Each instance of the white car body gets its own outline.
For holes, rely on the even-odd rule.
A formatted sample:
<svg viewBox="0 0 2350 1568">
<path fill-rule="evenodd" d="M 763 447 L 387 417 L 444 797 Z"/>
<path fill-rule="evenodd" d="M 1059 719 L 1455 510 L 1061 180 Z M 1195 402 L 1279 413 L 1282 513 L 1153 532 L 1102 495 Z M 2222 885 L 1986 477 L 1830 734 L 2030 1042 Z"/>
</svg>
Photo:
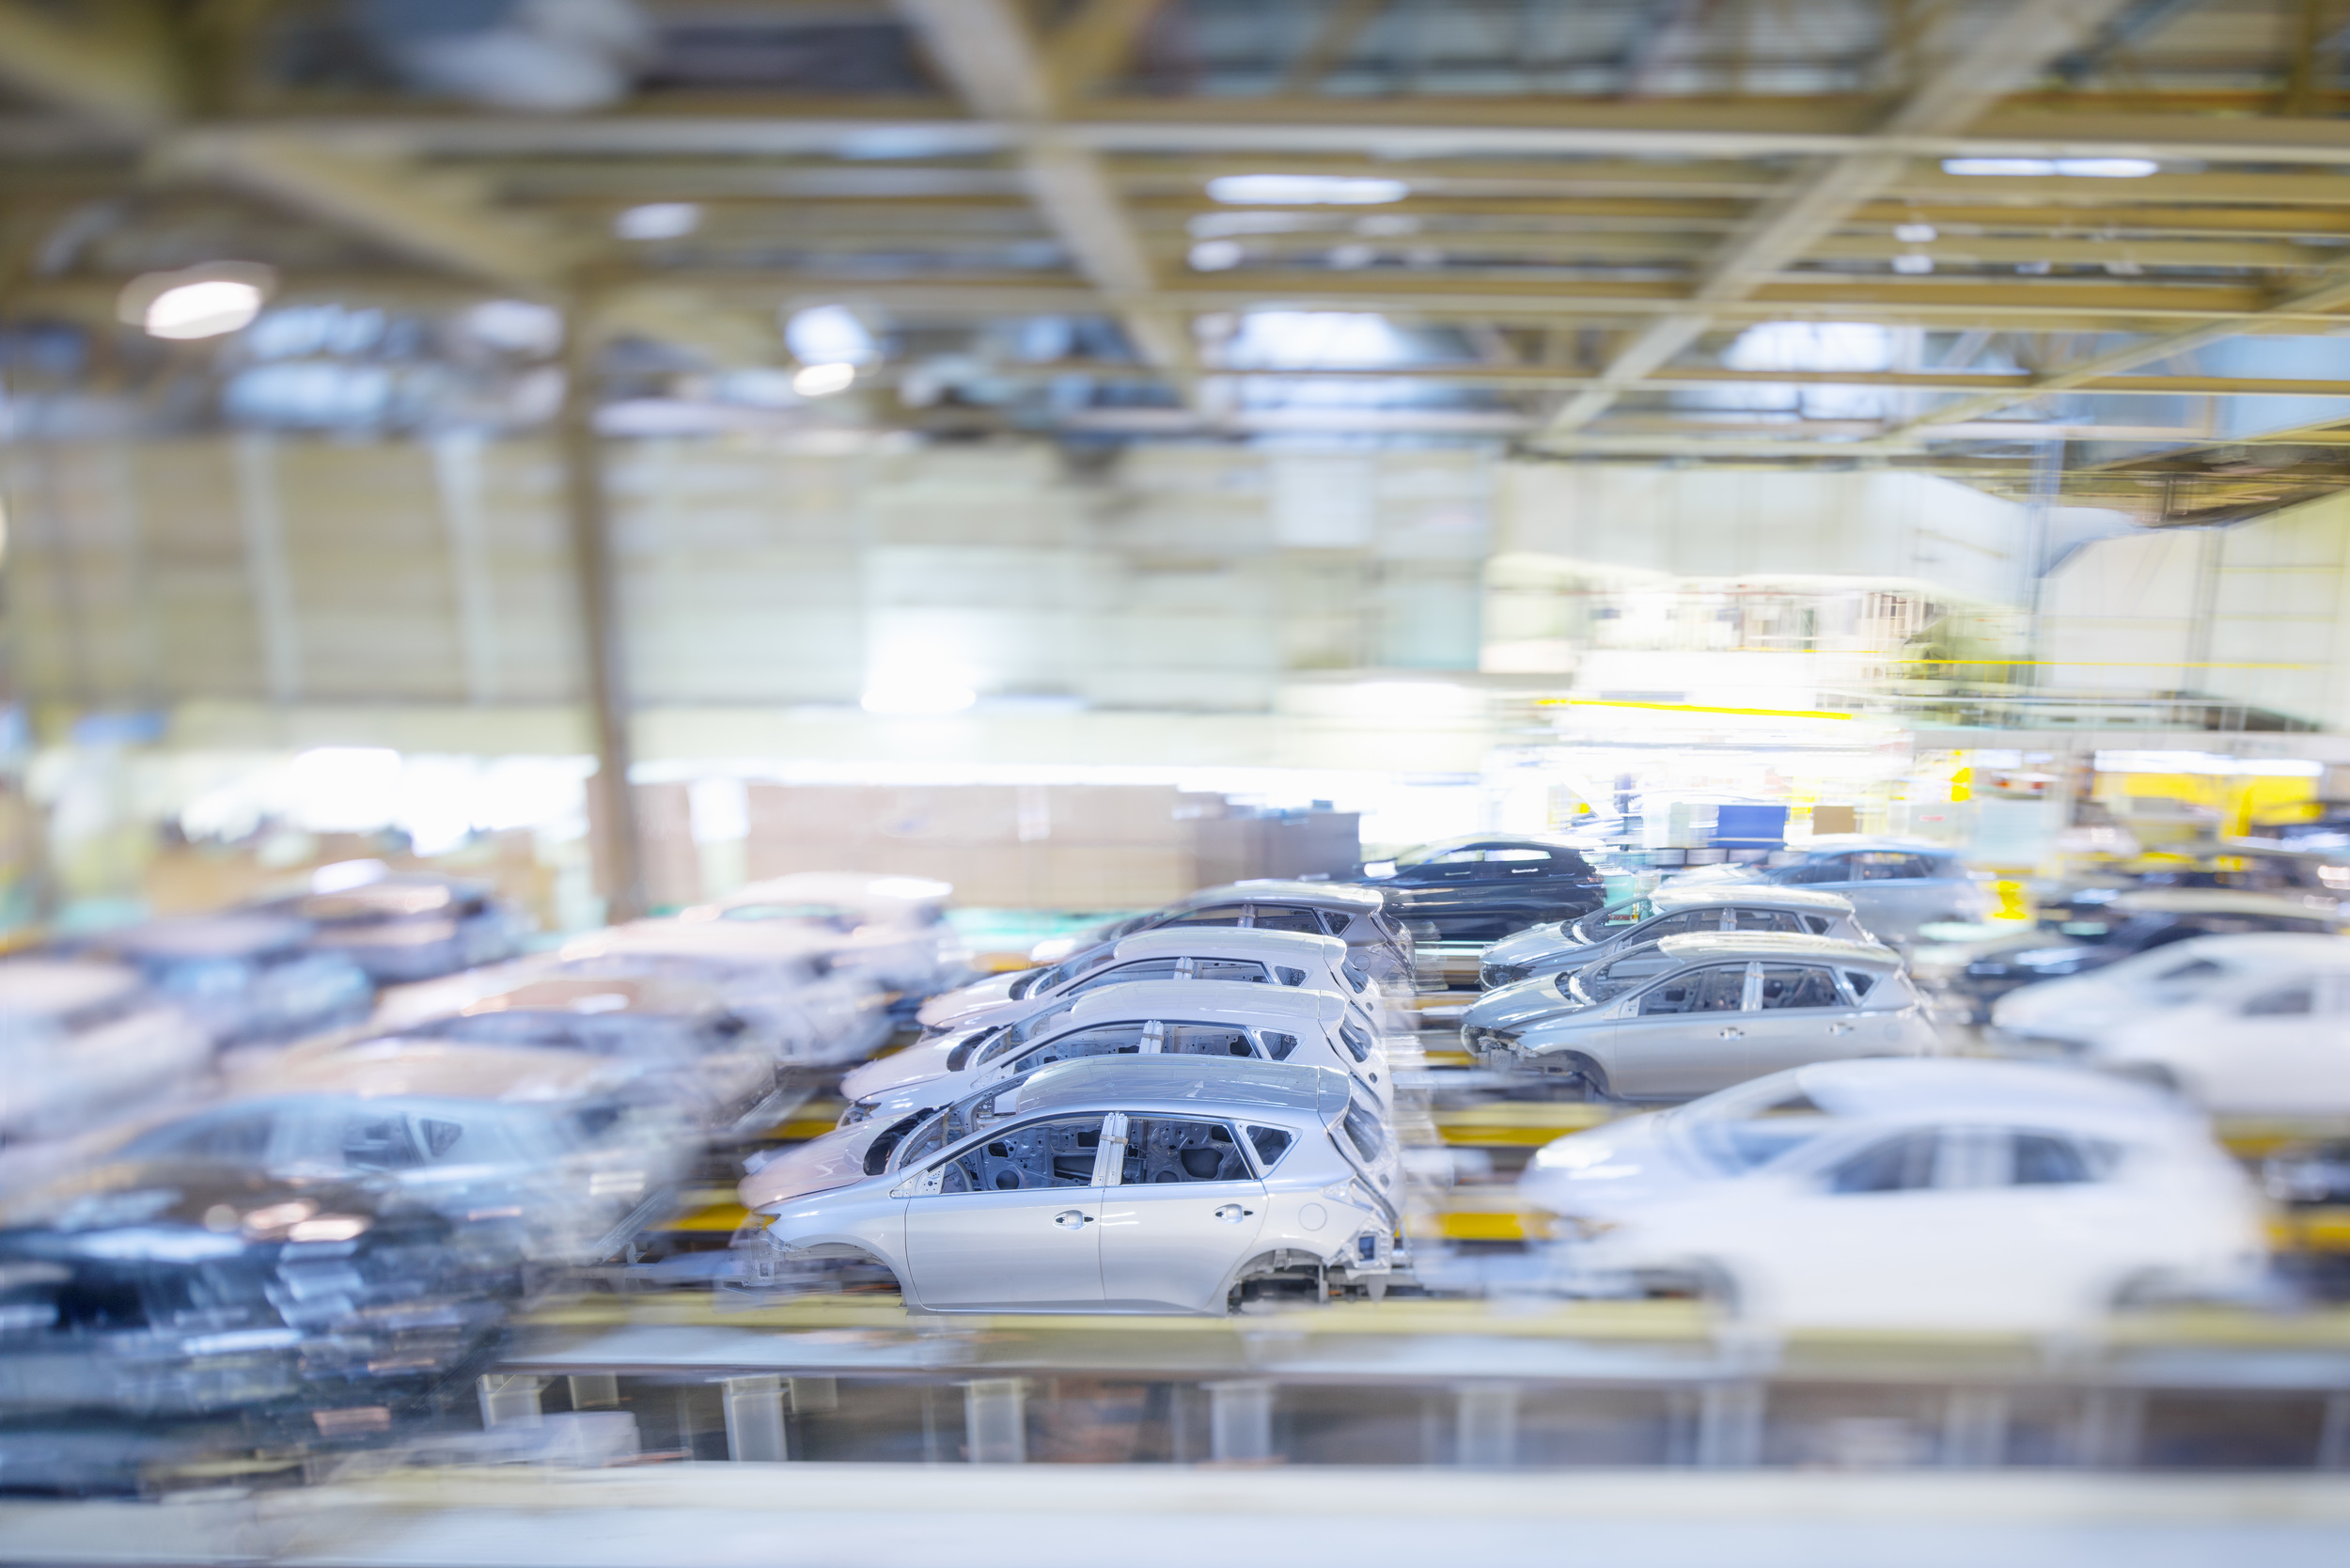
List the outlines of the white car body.
<svg viewBox="0 0 2350 1568">
<path fill-rule="evenodd" d="M 2308 956 L 2293 966 L 2235 975 L 2162 1006 L 2122 1016 L 2082 1043 L 2079 1058 L 2089 1065 L 2170 1087 L 2213 1113 L 2242 1116 L 2350 1116 L 2350 942 L 2313 936 L 2335 950 Z M 2162 950 L 2176 955 L 2195 944 L 2181 943 Z"/>
<path fill-rule="evenodd" d="M 1480 958 L 1480 984 L 1489 989 L 1604 960 L 1628 949 L 1674 935 L 1717 932 L 1810 934 L 1860 943 L 1875 939 L 1858 921 L 1851 901 L 1835 892 L 1758 884 L 1666 886 L 1640 897 L 1621 901 L 1570 922 L 1553 922 L 1528 928 L 1487 947 Z"/>
<path fill-rule="evenodd" d="M 845 872 L 801 872 L 747 884 L 722 899 L 681 911 L 680 921 L 773 924 L 836 938 L 835 967 L 867 972 L 889 989 L 916 996 L 929 996 L 966 974 L 970 954 L 944 917 L 951 885 L 920 878 Z"/>
<path fill-rule="evenodd" d="M 1354 997 L 1375 1033 L 1385 1033 L 1389 1024 L 1384 994 L 1338 937 L 1241 928 L 1176 928 L 1148 932 L 1123 939 L 1085 964 L 1078 962 L 1003 975 L 929 999 L 918 1013 L 929 1036 L 1019 1021 L 1068 997 L 1111 985 L 1148 980 L 1210 980 L 1230 982 L 1304 986 Z"/>
<path fill-rule="evenodd" d="M 2153 1014 L 2197 1003 L 2204 996 L 2338 965 L 2350 954 L 2350 943 L 2340 937 L 2309 933 L 2255 932 L 2197 937 L 2147 950 L 2090 973 L 2039 981 L 2000 997 L 1991 1008 L 1991 1041 L 2013 1049 L 2074 1051 Z"/>
<path fill-rule="evenodd" d="M 0 1144 L 71 1137 L 150 1101 L 182 1090 L 209 1067 L 214 1051 L 211 1036 L 195 1019 L 149 992 L 136 970 L 118 964 L 23 958 L 0 964 Z"/>
<path fill-rule="evenodd" d="M 1345 996 L 1322 990 L 1214 980 L 1159 980 L 1116 985 L 1068 998 L 1019 1023 L 949 1034 L 881 1058 L 845 1075 L 840 1089 L 852 1102 L 842 1124 L 943 1104 L 991 1083 L 1031 1073 L 1046 1062 L 1097 1056 L 1201 1056 L 1305 1063 L 1347 1072 L 1390 1115 L 1394 1086 L 1385 1045 Z"/>
<path fill-rule="evenodd" d="M 1340 1283 L 1384 1279 L 1393 1268 L 1399 1176 L 1393 1133 L 1339 1071 L 1285 1063 L 1161 1057 L 1066 1061 L 931 1115 L 868 1163 L 846 1146 L 870 1152 L 876 1137 L 858 1127 L 829 1135 L 844 1147 L 769 1165 L 742 1183 L 743 1200 L 766 1226 L 743 1239 L 754 1281 L 834 1259 L 870 1259 L 895 1274 L 910 1310 L 1220 1314 L 1243 1279 L 1292 1270 Z"/>
<path fill-rule="evenodd" d="M 1595 1090 L 1622 1100 L 1692 1097 L 1806 1062 L 1860 1057 L 1928 1055 L 1939 1049 L 1939 1039 L 1891 949 L 1810 936 L 1719 934 L 1673 936 L 1600 964 L 1491 992 L 1471 1009 L 1499 1007 L 1522 988 L 1551 988 L 1560 1010 L 1503 1034 L 1464 1027 L 1464 1043 L 1487 1061 L 1574 1074 Z"/>
<path fill-rule="evenodd" d="M 1528 1210 L 1552 1218 L 1562 1280 L 1574 1289 L 1620 1292 L 1694 1283 L 1721 1294 L 1742 1317 L 1778 1326 L 2030 1332 L 2077 1329 L 2128 1297 L 2234 1294 L 2254 1286 L 2264 1259 L 2263 1207 L 2251 1185 L 2197 1117 L 2160 1093 L 2061 1066 L 1960 1060 L 1830 1062 L 1769 1076 L 1666 1113 L 1642 1115 L 1559 1140 L 1541 1151 L 1518 1184 Z"/>
</svg>

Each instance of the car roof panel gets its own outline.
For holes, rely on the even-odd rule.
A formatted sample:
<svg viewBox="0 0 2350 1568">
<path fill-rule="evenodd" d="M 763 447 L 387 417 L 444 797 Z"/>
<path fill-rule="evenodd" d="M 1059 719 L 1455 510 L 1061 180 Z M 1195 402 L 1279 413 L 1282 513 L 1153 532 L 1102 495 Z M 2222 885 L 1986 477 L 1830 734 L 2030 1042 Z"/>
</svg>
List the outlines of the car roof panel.
<svg viewBox="0 0 2350 1568">
<path fill-rule="evenodd" d="M 1333 963 L 1344 959 L 1348 949 L 1344 940 L 1334 936 L 1240 927 L 1180 927 L 1156 929 L 1122 938 L 1117 943 L 1111 962 L 1160 956 L 1224 957 Z"/>
<path fill-rule="evenodd" d="M 1172 1021 L 1193 1020 L 1276 1026 L 1336 1022 L 1345 1012 L 1345 999 L 1326 991 L 1230 981 L 1173 980 L 1134 981 L 1102 988 L 1084 996 L 1071 1008 L 1064 1022 L 1071 1028 L 1106 1021 L 1158 1018 Z"/>
<path fill-rule="evenodd" d="M 1085 1058 L 1039 1070 L 1021 1087 L 1017 1103 L 1019 1113 L 1142 1100 L 1227 1108 L 1241 1114 L 1256 1108 L 1326 1116 L 1346 1105 L 1349 1076 L 1337 1069 L 1298 1063 L 1232 1061 L 1189 1057 Z"/>
<path fill-rule="evenodd" d="M 1762 960 L 1811 959 L 1823 962 L 1860 964 L 1882 968 L 1899 968 L 1900 955 L 1888 947 L 1821 936 L 1763 933 L 1711 933 L 1667 936 L 1654 945 L 1668 956 L 1684 963 L 1746 958 Z"/>
<path fill-rule="evenodd" d="M 1702 883 L 1660 886 L 1647 898 L 1660 912 L 1713 905 L 1749 905 L 1828 913 L 1853 913 L 1854 905 L 1845 896 L 1819 889 L 1765 883 Z"/>
</svg>

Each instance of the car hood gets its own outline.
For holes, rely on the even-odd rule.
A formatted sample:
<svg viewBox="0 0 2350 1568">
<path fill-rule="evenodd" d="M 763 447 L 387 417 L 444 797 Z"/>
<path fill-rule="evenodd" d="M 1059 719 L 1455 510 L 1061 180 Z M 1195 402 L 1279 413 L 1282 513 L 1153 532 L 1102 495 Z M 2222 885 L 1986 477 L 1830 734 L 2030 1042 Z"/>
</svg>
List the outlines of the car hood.
<svg viewBox="0 0 2350 1568">
<path fill-rule="evenodd" d="M 1589 946 L 1569 934 L 1565 922 L 1547 922 L 1528 927 L 1488 946 L 1481 956 L 1485 964 L 1512 965 L 1539 962 Z"/>
<path fill-rule="evenodd" d="M 916 1016 L 927 1028 L 962 1019 L 964 1015 L 997 1006 L 1010 1000 L 1012 986 L 1030 972 L 1024 970 L 996 975 L 928 998 L 921 1005 Z"/>
<path fill-rule="evenodd" d="M 1684 1197 L 1720 1178 L 1686 1147 L 1668 1112 L 1634 1116 L 1554 1141 L 1539 1151 L 1519 1179 L 1517 1192 L 1525 1206 L 1559 1215 L 1599 1216 Z"/>
<path fill-rule="evenodd" d="M 837 1130 L 787 1149 L 738 1184 L 738 1197 L 744 1207 L 754 1211 L 805 1195 L 847 1186 L 868 1179 L 862 1162 L 876 1137 L 892 1124 L 892 1120 L 879 1119 Z"/>
<path fill-rule="evenodd" d="M 1464 1029 L 1473 1027 L 1514 1033 L 1541 1021 L 1568 1012 L 1583 1011 L 1567 1001 L 1559 993 L 1556 975 L 1545 975 L 1499 986 L 1481 995 L 1463 1014 L 1461 1022 Z"/>
<path fill-rule="evenodd" d="M 841 1094 L 853 1103 L 880 1095 L 889 1095 L 916 1084 L 947 1074 L 948 1057 L 969 1037 L 966 1029 L 921 1043 L 859 1067 L 842 1077 Z"/>
</svg>

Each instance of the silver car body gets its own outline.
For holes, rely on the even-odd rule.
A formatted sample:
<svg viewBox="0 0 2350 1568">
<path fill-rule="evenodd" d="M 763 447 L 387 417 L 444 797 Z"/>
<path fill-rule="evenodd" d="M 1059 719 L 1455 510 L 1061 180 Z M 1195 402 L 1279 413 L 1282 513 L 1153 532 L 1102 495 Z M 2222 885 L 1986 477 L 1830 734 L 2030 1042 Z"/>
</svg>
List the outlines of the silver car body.
<svg viewBox="0 0 2350 1568">
<path fill-rule="evenodd" d="M 1681 872 L 1668 880 L 1668 886 L 1689 887 L 1762 882 L 1838 893 L 1850 901 L 1866 929 L 1881 940 L 1903 945 L 1917 940 L 1921 926 L 1935 921 L 1974 922 L 1987 917 L 1994 906 L 1988 891 L 1966 870 L 1953 850 L 1929 841 L 1867 835 L 1824 835 L 1773 857 L 1775 865 L 1714 865 Z"/>
<path fill-rule="evenodd" d="M 135 969 L 111 964 L 24 958 L 0 964 L 0 1144 L 70 1137 L 149 1101 L 181 1090 L 212 1063 L 213 1042 L 199 1024 L 147 989 Z"/>
<path fill-rule="evenodd" d="M 1619 902 L 1571 922 L 1553 922 L 1528 928 L 1484 949 L 1480 964 L 1480 984 L 1488 989 L 1605 960 L 1632 948 L 1674 935 L 1717 931 L 1811 934 L 1864 943 L 1874 936 L 1859 923 L 1850 900 L 1837 893 L 1812 888 L 1740 882 L 1727 886 L 1704 884 L 1661 886 L 1650 894 Z"/>
<path fill-rule="evenodd" d="M 994 1094 L 985 1090 L 901 1135 L 870 1174 L 838 1154 L 825 1176 L 801 1169 L 797 1185 L 771 1166 L 743 1182 L 743 1201 L 768 1224 L 745 1240 L 754 1277 L 803 1261 L 868 1258 L 895 1273 L 909 1309 L 932 1312 L 981 1311 L 1220 1314 L 1242 1278 L 1304 1264 L 1340 1279 L 1385 1276 L 1393 1269 L 1399 1177 L 1393 1133 L 1339 1071 L 1295 1064 L 1165 1057 L 1063 1061 Z M 812 1190 L 809 1179 L 840 1184 Z"/>
<path fill-rule="evenodd" d="M 677 918 L 689 924 L 710 920 L 778 925 L 832 938 L 834 966 L 870 974 L 888 989 L 925 997 L 967 974 L 969 952 L 944 917 L 951 885 L 921 878 L 846 872 L 803 872 L 751 883 L 716 901 L 682 910 Z"/>
<path fill-rule="evenodd" d="M 2194 1113 L 2149 1089 L 2053 1065 L 1941 1060 L 1831 1062 L 1775 1074 L 1666 1113 L 1636 1116 L 1559 1140 L 1541 1151 L 1518 1184 L 1525 1208 L 1552 1219 L 1562 1284 L 1609 1293 L 1696 1284 L 1717 1292 L 1743 1316 L 1782 1325 L 2017 1331 L 2079 1328 L 2124 1294 L 2235 1293 L 2255 1283 L 2264 1247 L 2261 1207 L 2248 1182 Z"/>
<path fill-rule="evenodd" d="M 1348 1072 L 1389 1113 L 1394 1087 L 1385 1046 L 1346 996 L 1327 991 L 1229 981 L 1153 980 L 1118 985 L 1069 998 L 1022 1022 L 942 1037 L 882 1058 L 844 1077 L 841 1090 L 853 1099 L 842 1124 L 943 1104 L 990 1083 L 1018 1076 L 1052 1061 L 1104 1056 L 1206 1056 L 1308 1063 Z"/>
<path fill-rule="evenodd" d="M 1255 879 L 1201 889 L 1150 914 L 1119 923 L 1110 934 L 1098 939 L 1058 938 L 1038 945 L 1031 955 L 1039 964 L 1055 964 L 1142 932 L 1180 927 L 1235 927 L 1335 935 L 1345 941 L 1374 979 L 1410 987 L 1414 977 L 1414 939 L 1401 922 L 1386 913 L 1386 900 L 1379 890 L 1355 884 Z"/>
<path fill-rule="evenodd" d="M 1825 1059 L 1930 1055 L 1939 1042 L 1894 952 L 1880 945 L 1765 933 L 1674 936 L 1606 964 L 1526 984 L 1549 985 L 1571 1006 L 1512 1035 L 1465 1033 L 1465 1042 L 1485 1060 L 1578 1074 L 1595 1090 L 1626 1099 L 1673 1099 L 1705 1094 L 1766 1074 Z M 1618 968 L 1638 973 L 1619 979 Z"/>
<path fill-rule="evenodd" d="M 1007 974 L 932 998 L 919 1011 L 927 1038 L 1002 1023 L 1017 1022 L 1062 999 L 1111 985 L 1148 980 L 1201 980 L 1309 987 L 1354 997 L 1375 1032 L 1384 1032 L 1387 1023 L 1385 996 L 1343 942 L 1336 937 L 1243 928 L 1181 928 L 1146 932 L 1121 940 L 1088 961 L 1073 959 L 1058 965 Z"/>
</svg>

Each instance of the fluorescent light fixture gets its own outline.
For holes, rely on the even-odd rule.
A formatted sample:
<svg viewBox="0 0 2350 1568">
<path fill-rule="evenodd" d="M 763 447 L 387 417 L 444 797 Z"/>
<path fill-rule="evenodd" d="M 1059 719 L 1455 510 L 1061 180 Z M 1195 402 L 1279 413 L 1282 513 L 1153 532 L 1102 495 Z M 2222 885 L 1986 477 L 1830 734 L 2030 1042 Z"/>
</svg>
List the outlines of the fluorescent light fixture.
<svg viewBox="0 0 2350 1568">
<path fill-rule="evenodd" d="M 634 241 L 657 241 L 680 238 L 697 231 L 701 221 L 701 209 L 697 204 L 687 202 L 656 202 L 631 207 L 618 213 L 614 219 L 613 231 L 619 239 Z"/>
<path fill-rule="evenodd" d="M 1228 205 L 1381 205 L 1401 201 L 1409 195 L 1409 187 L 1401 180 L 1374 178 L 1263 174 L 1217 177 L 1207 181 L 1207 193 L 1213 200 Z"/>
<path fill-rule="evenodd" d="M 806 365 L 845 363 L 854 367 L 872 363 L 880 358 L 880 349 L 866 322 L 847 307 L 837 304 L 813 306 L 794 311 L 784 323 L 784 337 L 793 355 Z"/>
<path fill-rule="evenodd" d="M 141 324 L 149 336 L 169 340 L 195 340 L 234 333 L 250 324 L 258 316 L 265 300 L 260 290 L 246 282 L 218 279 L 180 284 L 162 291 L 146 306 Z"/>
<path fill-rule="evenodd" d="M 1905 243 L 1927 243 L 1938 239 L 1938 230 L 1931 224 L 1920 222 L 1909 222 L 1896 226 L 1893 231 L 1895 239 Z"/>
<path fill-rule="evenodd" d="M 1892 259 L 1891 267 L 1895 273 L 1907 275 L 1931 274 L 1935 270 L 1935 262 L 1931 257 L 1921 254 L 1904 254 Z"/>
<path fill-rule="evenodd" d="M 939 716 L 966 710 L 976 703 L 976 693 L 967 687 L 911 681 L 890 680 L 878 682 L 863 693 L 860 706 L 869 713 L 890 716 Z"/>
<path fill-rule="evenodd" d="M 2322 762 L 2301 759 L 2241 759 L 2223 753 L 2162 750 L 2100 750 L 2093 754 L 2093 770 L 2103 773 L 2184 774 L 2215 776 L 2319 776 L 2325 772 Z"/>
<path fill-rule="evenodd" d="M 2160 165 L 2153 160 L 2135 158 L 2077 158 L 2066 159 L 1962 157 L 1943 160 L 1941 167 L 1946 174 L 1975 177 L 2079 178 L 2134 179 L 2149 177 L 2159 172 Z"/>
<path fill-rule="evenodd" d="M 1228 270 L 1237 266 L 1244 258 L 1243 246 L 1230 239 L 1214 239 L 1193 244 L 1188 253 L 1188 263 L 1194 271 L 1210 272 Z"/>
<path fill-rule="evenodd" d="M 855 380 L 857 367 L 845 361 L 807 366 L 794 374 L 791 381 L 792 390 L 802 396 L 812 398 L 829 396 L 846 390 Z"/>
</svg>

